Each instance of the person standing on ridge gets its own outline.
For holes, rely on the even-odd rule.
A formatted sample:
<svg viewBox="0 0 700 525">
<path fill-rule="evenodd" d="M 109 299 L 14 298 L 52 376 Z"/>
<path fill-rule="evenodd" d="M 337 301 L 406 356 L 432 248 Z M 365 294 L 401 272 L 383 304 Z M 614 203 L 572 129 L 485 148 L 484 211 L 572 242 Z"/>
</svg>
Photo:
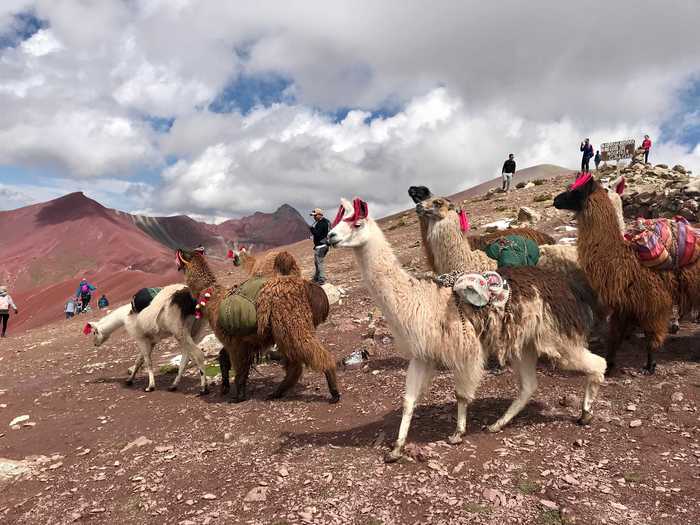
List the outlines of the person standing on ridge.
<svg viewBox="0 0 700 525">
<path fill-rule="evenodd" d="M 652 143 L 649 137 L 649 135 L 644 135 L 644 139 L 642 143 L 642 148 L 644 151 L 645 164 L 648 163 L 648 159 L 651 147 L 652 147 Z"/>
<path fill-rule="evenodd" d="M 8 323 L 10 314 L 10 309 L 13 309 L 16 315 L 18 314 L 18 309 L 8 292 L 6 287 L 0 285 L 0 320 L 1 328 L 0 337 L 4 338 L 6 333 Z"/>
<path fill-rule="evenodd" d="M 324 285 L 326 280 L 325 269 L 325 257 L 329 251 L 329 247 L 326 243 L 326 238 L 330 230 L 330 221 L 324 217 L 323 209 L 315 208 L 310 214 L 314 219 L 314 225 L 310 227 L 314 245 L 314 255 L 315 273 L 312 281 L 320 285 Z"/>
<path fill-rule="evenodd" d="M 80 298 L 82 306 L 82 310 L 86 309 L 90 303 L 92 292 L 96 290 L 96 287 L 89 283 L 84 277 L 80 282 L 76 292 L 76 299 Z"/>
<path fill-rule="evenodd" d="M 514 154 L 510 153 L 508 159 L 504 162 L 502 170 L 502 177 L 503 181 L 502 188 L 507 194 L 510 190 L 510 186 L 514 175 L 516 170 L 516 164 L 514 158 Z"/>
<path fill-rule="evenodd" d="M 109 306 L 109 302 L 105 294 L 102 294 L 98 301 L 98 308 L 101 309 L 107 308 Z"/>
<path fill-rule="evenodd" d="M 591 145 L 589 138 L 587 138 L 580 144 L 580 150 L 583 154 L 582 155 L 581 171 L 584 173 L 590 172 L 589 161 L 594 156 L 592 143 Z"/>
<path fill-rule="evenodd" d="M 599 150 L 598 152 L 597 150 L 594 158 L 594 162 L 596 170 L 597 171 L 599 170 L 599 166 L 601 161 L 601 156 Z"/>
</svg>

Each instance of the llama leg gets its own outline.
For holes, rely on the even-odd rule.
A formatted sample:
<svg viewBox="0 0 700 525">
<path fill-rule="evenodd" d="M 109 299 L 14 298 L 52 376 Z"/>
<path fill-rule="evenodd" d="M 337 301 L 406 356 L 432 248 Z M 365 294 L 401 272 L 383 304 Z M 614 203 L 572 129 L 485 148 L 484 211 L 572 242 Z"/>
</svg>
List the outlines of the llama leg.
<svg viewBox="0 0 700 525">
<path fill-rule="evenodd" d="M 267 398 L 272 399 L 279 399 L 292 387 L 297 383 L 301 376 L 303 371 L 303 365 L 300 363 L 291 363 L 287 361 L 285 365 L 286 373 L 285 377 L 272 394 Z"/>
<path fill-rule="evenodd" d="M 174 381 L 168 388 L 169 391 L 176 391 L 183 374 L 189 364 L 189 357 L 184 352 L 181 356 L 180 362 L 178 368 L 178 372 L 176 377 Z"/>
<path fill-rule="evenodd" d="M 145 389 L 146 393 L 155 390 L 155 381 L 154 374 L 151 357 L 153 346 L 152 342 L 145 342 L 144 344 L 143 353 L 144 363 L 148 374 L 149 380 L 148 386 Z"/>
<path fill-rule="evenodd" d="M 677 305 L 674 305 L 671 320 L 669 327 L 669 333 L 676 334 L 680 329 L 679 309 Z"/>
<path fill-rule="evenodd" d="M 519 395 L 511 404 L 503 416 L 487 428 L 491 432 L 498 432 L 520 412 L 527 404 L 537 388 L 537 378 L 536 374 L 537 354 L 534 348 L 527 347 L 522 350 L 520 357 L 512 360 L 511 366 L 518 375 L 519 387 Z"/>
<path fill-rule="evenodd" d="M 625 336 L 626 331 L 629 328 L 627 319 L 616 311 L 611 316 L 609 323 L 608 343 L 607 358 L 606 356 L 607 365 L 606 374 L 608 375 L 612 374 L 615 369 L 616 363 L 616 354 L 617 350 Z"/>
<path fill-rule="evenodd" d="M 427 376 L 432 373 L 433 366 L 427 362 L 416 359 L 411 359 L 406 378 L 406 390 L 404 398 L 402 419 L 397 440 L 393 449 L 385 458 L 385 463 L 394 462 L 400 459 L 407 436 L 416 402 L 419 398 Z"/>
<path fill-rule="evenodd" d="M 589 425 L 593 418 L 592 411 L 592 406 L 596 398 L 600 385 L 603 383 L 606 369 L 606 361 L 601 357 L 590 352 L 587 347 L 572 344 L 566 352 L 562 353 L 562 357 L 557 363 L 564 369 L 580 372 L 586 375 L 585 390 L 583 399 L 581 416 L 578 420 L 579 425 Z"/>
<path fill-rule="evenodd" d="M 340 394 L 338 390 L 337 381 L 337 377 L 336 370 L 334 362 L 332 369 L 329 369 L 324 372 L 326 379 L 329 391 L 331 395 L 330 404 L 336 404 L 340 399 Z"/>
<path fill-rule="evenodd" d="M 140 352 L 137 357 L 135 363 L 132 368 L 132 370 L 129 376 L 126 381 L 126 385 L 132 385 L 134 381 L 136 375 L 140 369 L 143 364 L 144 359 L 142 353 Z"/>
<path fill-rule="evenodd" d="M 225 348 L 222 348 L 219 353 L 218 359 L 222 377 L 222 381 L 220 394 L 223 395 L 227 394 L 230 390 L 230 378 L 231 362 L 228 353 Z"/>
<path fill-rule="evenodd" d="M 656 353 L 662 346 L 667 334 L 666 329 L 655 332 L 646 332 L 647 348 L 647 365 L 642 369 L 643 373 L 650 375 L 655 373 L 656 365 L 655 357 Z"/>
<path fill-rule="evenodd" d="M 191 358 L 195 363 L 198 368 L 200 377 L 200 388 L 199 395 L 204 395 L 208 394 L 207 378 L 206 377 L 205 357 L 203 353 L 200 349 L 194 342 L 189 334 L 190 333 L 185 333 L 183 339 L 182 337 L 181 345 L 185 350 L 184 354 L 185 354 L 189 357 L 183 357 L 185 360 Z"/>
<path fill-rule="evenodd" d="M 455 388 L 457 403 L 457 426 L 454 434 L 448 438 L 448 443 L 453 444 L 458 444 L 462 442 L 462 438 L 467 429 L 467 423 L 468 405 L 473 399 L 477 388 L 481 381 L 484 371 L 483 366 L 480 362 L 478 365 L 469 363 L 465 371 L 459 374 L 455 374 Z"/>
<path fill-rule="evenodd" d="M 245 401 L 246 397 L 246 392 L 247 382 L 252 364 L 253 358 L 256 352 L 251 351 L 247 348 L 243 348 L 236 346 L 232 354 L 230 351 L 229 354 L 232 359 L 232 363 L 236 373 L 234 381 L 235 391 L 229 401 L 236 403 Z"/>
</svg>

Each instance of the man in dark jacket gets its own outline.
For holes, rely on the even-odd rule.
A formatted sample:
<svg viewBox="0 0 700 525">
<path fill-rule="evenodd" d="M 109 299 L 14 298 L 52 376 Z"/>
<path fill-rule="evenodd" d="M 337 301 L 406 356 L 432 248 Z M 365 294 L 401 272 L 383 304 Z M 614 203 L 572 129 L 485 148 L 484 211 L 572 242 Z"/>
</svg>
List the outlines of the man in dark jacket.
<svg viewBox="0 0 700 525">
<path fill-rule="evenodd" d="M 508 158 L 504 163 L 502 170 L 503 185 L 502 186 L 503 191 L 509 192 L 512 179 L 516 170 L 516 164 L 514 159 L 514 155 L 511 153 Z"/>
<path fill-rule="evenodd" d="M 594 152 L 593 145 L 590 143 L 589 138 L 586 138 L 584 142 L 582 142 L 580 146 L 580 150 L 582 153 L 582 157 L 581 172 L 586 173 L 590 172 L 589 163 L 590 159 L 594 157 Z"/>
<path fill-rule="evenodd" d="M 313 278 L 313 282 L 323 285 L 326 281 L 325 270 L 325 263 L 324 259 L 328 252 L 329 248 L 326 242 L 326 238 L 330 230 L 330 221 L 324 217 L 323 210 L 316 208 L 310 214 L 314 219 L 314 225 L 310 227 L 313 239 L 314 247 L 314 253 L 315 273 Z"/>
</svg>

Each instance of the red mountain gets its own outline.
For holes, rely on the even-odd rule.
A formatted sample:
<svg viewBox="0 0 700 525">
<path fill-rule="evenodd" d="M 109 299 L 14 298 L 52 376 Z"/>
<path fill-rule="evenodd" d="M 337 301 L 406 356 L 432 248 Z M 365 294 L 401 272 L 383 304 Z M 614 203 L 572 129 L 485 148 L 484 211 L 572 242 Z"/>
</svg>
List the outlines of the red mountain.
<svg viewBox="0 0 700 525">
<path fill-rule="evenodd" d="M 0 284 L 7 285 L 20 310 L 20 315 L 12 318 L 10 328 L 12 332 L 41 325 L 62 318 L 64 301 L 75 293 L 79 279 L 84 276 L 97 287 L 96 296 L 104 292 L 113 304 L 127 301 L 140 287 L 161 285 L 182 281 L 182 276 L 175 271 L 173 252 L 174 247 L 191 247 L 201 244 L 210 249 L 214 255 L 223 255 L 227 244 L 234 240 L 269 247 L 293 242 L 307 237 L 308 227 L 296 210 L 286 205 L 271 214 L 258 213 L 238 221 L 229 221 L 219 226 L 201 223 L 185 216 L 151 218 L 132 215 L 107 208 L 79 193 L 73 193 L 48 202 L 9 211 L 0 211 Z"/>
</svg>

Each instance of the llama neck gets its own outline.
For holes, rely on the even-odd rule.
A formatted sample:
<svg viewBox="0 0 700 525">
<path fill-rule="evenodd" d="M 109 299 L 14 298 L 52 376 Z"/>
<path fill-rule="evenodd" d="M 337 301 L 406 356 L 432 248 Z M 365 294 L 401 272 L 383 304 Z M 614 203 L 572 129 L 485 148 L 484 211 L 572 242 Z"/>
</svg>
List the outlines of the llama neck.
<svg viewBox="0 0 700 525">
<path fill-rule="evenodd" d="M 366 286 L 383 313 L 389 317 L 394 317 L 401 307 L 405 300 L 415 289 L 416 280 L 403 270 L 391 247 L 376 223 L 372 222 L 368 225 L 373 228 L 370 238 L 363 246 L 354 249 L 354 253 L 364 281 Z"/>
<path fill-rule="evenodd" d="M 245 273 L 249 275 L 252 274 L 254 268 L 256 263 L 256 258 L 255 256 L 250 254 L 246 254 L 242 265 L 245 272 Z"/>
<path fill-rule="evenodd" d="M 614 207 L 604 190 L 598 189 L 588 197 L 583 211 L 577 214 L 578 232 L 579 259 L 584 269 L 588 268 L 616 266 L 631 255 L 630 249 L 623 239 L 618 218 Z M 599 275 L 609 275 L 606 272 L 595 272 Z M 614 271 L 610 275 L 615 275 Z"/>
<path fill-rule="evenodd" d="M 116 330 L 124 326 L 126 318 L 129 314 L 131 310 L 131 305 L 129 304 L 121 307 L 115 310 L 103 318 L 99 320 L 96 324 L 99 331 L 106 336 L 108 336 Z"/>
<path fill-rule="evenodd" d="M 436 273 L 441 274 L 453 271 L 466 271 L 470 269 L 472 256 L 472 252 L 467 242 L 465 242 L 459 225 L 459 216 L 451 211 L 446 218 L 438 221 L 429 220 L 426 238 L 427 244 L 434 257 L 434 269 Z"/>
<path fill-rule="evenodd" d="M 196 297 L 206 288 L 217 286 L 217 279 L 206 263 L 203 261 L 200 263 L 193 262 L 191 267 L 186 270 L 186 283 L 192 294 Z"/>
</svg>

